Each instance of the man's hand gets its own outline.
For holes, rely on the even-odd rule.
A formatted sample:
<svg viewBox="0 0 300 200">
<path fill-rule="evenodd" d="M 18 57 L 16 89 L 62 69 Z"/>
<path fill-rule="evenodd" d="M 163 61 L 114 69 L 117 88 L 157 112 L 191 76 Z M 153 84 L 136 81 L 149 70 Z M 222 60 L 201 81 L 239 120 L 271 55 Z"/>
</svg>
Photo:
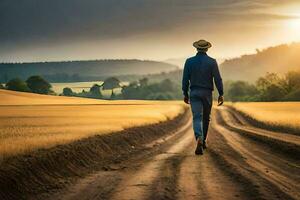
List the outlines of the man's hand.
<svg viewBox="0 0 300 200">
<path fill-rule="evenodd" d="M 187 104 L 191 103 L 189 101 L 189 97 L 187 96 L 184 97 L 184 102 Z"/>
<path fill-rule="evenodd" d="M 218 99 L 218 106 L 221 106 L 224 102 L 224 97 L 223 96 L 219 96 Z"/>
</svg>

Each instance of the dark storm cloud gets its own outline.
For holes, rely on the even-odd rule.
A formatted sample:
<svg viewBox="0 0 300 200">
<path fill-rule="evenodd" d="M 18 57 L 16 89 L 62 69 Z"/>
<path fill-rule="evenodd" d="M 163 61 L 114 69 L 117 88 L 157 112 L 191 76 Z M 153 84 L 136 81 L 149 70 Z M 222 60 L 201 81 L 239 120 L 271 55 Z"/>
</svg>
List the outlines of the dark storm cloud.
<svg viewBox="0 0 300 200">
<path fill-rule="evenodd" d="M 198 23 L 209 24 L 211 20 L 232 20 L 253 17 L 260 19 L 270 18 L 279 19 L 289 18 L 291 16 L 286 16 L 266 14 L 258 14 L 249 11 L 256 9 L 264 8 L 280 2 L 275 0 L 258 1 L 238 0 L 174 0 L 0 0 L 0 40 L 2 47 L 17 44 L 27 44 L 44 45 L 50 42 L 72 42 L 73 40 L 102 39 L 118 38 L 143 33 L 167 31 L 178 25 L 189 23 Z"/>
<path fill-rule="evenodd" d="M 274 10 L 275 7 L 289 6 L 293 2 L 299 3 L 299 0 L 180 0 L 0 0 L 0 62 L 12 62 L 58 60 L 91 59 L 98 58 L 129 58 L 152 59 L 163 59 L 176 56 L 181 57 L 191 53 L 190 43 L 199 38 L 205 37 L 217 44 L 215 50 L 219 57 L 238 55 L 242 52 L 248 52 L 256 48 L 258 43 L 262 46 L 272 45 L 279 40 L 278 35 L 288 35 L 291 41 L 295 37 L 291 29 L 286 30 L 285 25 L 293 16 L 286 14 L 289 9 L 282 11 Z M 242 45 L 239 45 L 250 38 L 252 42 Z M 228 42 L 236 47 L 228 50 Z M 267 34 L 268 40 L 263 39 Z"/>
</svg>

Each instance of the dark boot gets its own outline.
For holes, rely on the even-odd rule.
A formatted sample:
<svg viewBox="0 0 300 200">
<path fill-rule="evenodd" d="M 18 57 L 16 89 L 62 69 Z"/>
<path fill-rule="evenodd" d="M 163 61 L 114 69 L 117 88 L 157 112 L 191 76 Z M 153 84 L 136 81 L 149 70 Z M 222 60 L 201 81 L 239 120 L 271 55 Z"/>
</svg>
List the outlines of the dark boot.
<svg viewBox="0 0 300 200">
<path fill-rule="evenodd" d="M 197 146 L 195 152 L 196 155 L 203 155 L 203 146 L 202 141 L 199 137 L 197 140 Z"/>
<path fill-rule="evenodd" d="M 203 149 L 206 149 L 207 148 L 206 143 L 206 141 L 204 141 L 203 144 Z"/>
</svg>

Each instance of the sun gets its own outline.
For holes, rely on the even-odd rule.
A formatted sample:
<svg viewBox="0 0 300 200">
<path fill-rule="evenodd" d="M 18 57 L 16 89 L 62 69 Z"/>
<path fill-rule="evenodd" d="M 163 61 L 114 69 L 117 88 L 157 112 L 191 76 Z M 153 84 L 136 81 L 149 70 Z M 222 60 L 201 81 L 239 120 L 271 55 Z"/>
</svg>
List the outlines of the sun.
<svg viewBox="0 0 300 200">
<path fill-rule="evenodd" d="M 288 28 L 292 30 L 293 31 L 299 31 L 299 35 L 300 33 L 300 18 L 296 18 L 298 19 L 293 19 L 288 21 L 287 24 Z"/>
</svg>

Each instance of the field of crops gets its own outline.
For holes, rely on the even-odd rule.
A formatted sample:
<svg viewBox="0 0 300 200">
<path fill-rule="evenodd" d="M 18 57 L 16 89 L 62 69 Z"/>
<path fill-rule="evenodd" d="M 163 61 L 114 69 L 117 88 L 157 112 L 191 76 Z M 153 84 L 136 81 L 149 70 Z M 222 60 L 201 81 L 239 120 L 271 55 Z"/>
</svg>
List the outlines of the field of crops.
<svg viewBox="0 0 300 200">
<path fill-rule="evenodd" d="M 34 150 L 38 148 L 48 148 L 59 144 L 63 144 L 94 135 L 105 134 L 126 129 L 135 126 L 139 126 L 157 123 L 173 118 L 184 111 L 184 106 L 181 102 L 173 101 L 111 101 L 64 97 L 49 96 L 9 91 L 4 90 L 0 90 L 0 105 L 1 109 L 0 116 L 0 157 L 8 156 L 23 153 Z"/>
<path fill-rule="evenodd" d="M 288 128 L 289 129 L 300 130 L 300 102 L 253 102 L 249 103 L 233 103 L 232 106 L 236 109 L 256 120 L 267 124 L 271 126 L 284 127 Z"/>
</svg>

